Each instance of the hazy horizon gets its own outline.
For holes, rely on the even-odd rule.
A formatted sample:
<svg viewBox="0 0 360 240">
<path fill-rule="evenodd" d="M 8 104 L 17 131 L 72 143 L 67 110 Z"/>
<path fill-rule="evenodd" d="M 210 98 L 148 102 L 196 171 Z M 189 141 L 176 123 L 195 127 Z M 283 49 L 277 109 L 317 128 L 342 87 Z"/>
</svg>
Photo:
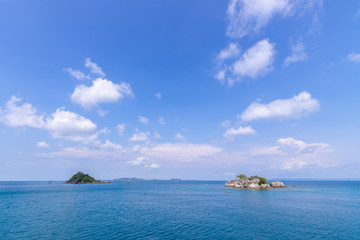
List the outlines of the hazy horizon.
<svg viewBox="0 0 360 240">
<path fill-rule="evenodd" d="M 360 0 L 339 4 L 335 1 L 312 0 L 308 1 L 249 1 L 241 0 L 219 1 L 100 1 L 41 1 L 33 2 L 20 0 L 0 2 L 0 27 L 2 35 L 0 42 L 0 142 L 1 146 L 0 181 L 24 181 L 65 179 L 80 170 L 98 179 L 114 179 L 123 176 L 136 176 L 147 179 L 184 179 L 229 180 L 242 173 L 276 179 L 359 179 L 360 103 L 359 91 L 360 87 Z"/>
</svg>

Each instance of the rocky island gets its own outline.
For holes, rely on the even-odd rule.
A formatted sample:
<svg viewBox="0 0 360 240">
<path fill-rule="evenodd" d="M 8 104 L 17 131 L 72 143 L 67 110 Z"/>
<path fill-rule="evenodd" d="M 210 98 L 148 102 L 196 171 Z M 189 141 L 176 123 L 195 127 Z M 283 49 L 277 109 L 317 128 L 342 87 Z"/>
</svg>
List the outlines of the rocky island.
<svg viewBox="0 0 360 240">
<path fill-rule="evenodd" d="M 96 180 L 92 177 L 87 174 L 82 173 L 84 172 L 79 171 L 75 174 L 67 181 L 64 183 L 73 184 L 80 184 L 97 183 L 110 183 L 108 182 L 103 182 L 100 180 Z"/>
<path fill-rule="evenodd" d="M 235 188 L 244 189 L 258 190 L 263 189 L 285 188 L 288 188 L 283 183 L 278 181 L 273 181 L 269 183 L 271 184 L 266 184 L 268 183 L 267 179 L 262 177 L 256 176 L 247 177 L 245 174 L 241 174 L 234 180 L 230 180 L 226 182 L 225 187 Z"/>
</svg>

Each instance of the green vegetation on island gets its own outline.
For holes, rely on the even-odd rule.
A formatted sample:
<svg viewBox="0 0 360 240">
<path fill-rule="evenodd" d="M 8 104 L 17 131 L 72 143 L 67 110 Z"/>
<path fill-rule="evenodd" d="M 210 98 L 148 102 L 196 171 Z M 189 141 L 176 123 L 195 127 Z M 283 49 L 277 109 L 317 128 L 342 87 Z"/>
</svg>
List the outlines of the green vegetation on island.
<svg viewBox="0 0 360 240">
<path fill-rule="evenodd" d="M 100 180 L 96 180 L 92 177 L 87 174 L 84 173 L 80 171 L 79 171 L 75 174 L 67 181 L 64 183 L 75 184 L 79 184 L 96 183 L 109 183 L 107 182 L 103 182 Z"/>
<path fill-rule="evenodd" d="M 248 177 L 244 174 L 239 174 L 236 179 L 227 181 L 225 185 L 227 187 L 245 189 L 252 189 L 254 190 L 280 188 L 286 188 L 286 186 L 281 182 L 277 181 L 273 181 L 269 184 L 267 184 L 268 182 L 266 178 L 262 177 L 256 175 Z"/>
<path fill-rule="evenodd" d="M 244 174 L 241 174 L 237 176 L 238 179 L 243 180 L 249 179 L 250 180 L 258 179 L 260 180 L 259 184 L 264 184 L 268 183 L 267 179 L 263 177 L 262 177 L 256 175 L 248 177 Z"/>
</svg>

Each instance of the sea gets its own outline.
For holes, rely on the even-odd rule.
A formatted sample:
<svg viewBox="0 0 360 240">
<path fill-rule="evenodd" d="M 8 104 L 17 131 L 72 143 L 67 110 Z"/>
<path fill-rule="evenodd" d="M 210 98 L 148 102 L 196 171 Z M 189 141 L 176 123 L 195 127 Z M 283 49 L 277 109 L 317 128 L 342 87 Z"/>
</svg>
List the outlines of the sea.
<svg viewBox="0 0 360 240">
<path fill-rule="evenodd" d="M 115 181 L 109 184 L 90 184 L 74 185 L 61 182 L 0 182 L 0 239 L 52 239 L 180 239 L 347 239 L 360 239 L 360 181 L 283 181 L 289 188 L 266 190 L 245 190 L 224 188 L 225 181 L 158 181 Z"/>
</svg>

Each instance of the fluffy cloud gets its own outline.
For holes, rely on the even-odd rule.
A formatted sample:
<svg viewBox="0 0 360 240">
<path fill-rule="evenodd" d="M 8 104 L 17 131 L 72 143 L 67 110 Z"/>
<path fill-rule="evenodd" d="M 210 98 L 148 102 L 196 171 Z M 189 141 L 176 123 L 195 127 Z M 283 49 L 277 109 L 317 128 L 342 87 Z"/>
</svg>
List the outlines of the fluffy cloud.
<svg viewBox="0 0 360 240">
<path fill-rule="evenodd" d="M 154 146 L 150 148 L 144 148 L 139 151 L 152 158 L 160 159 L 168 161 L 173 161 L 188 162 L 197 160 L 217 154 L 223 151 L 223 149 L 209 145 L 203 144 L 181 143 L 165 143 L 167 144 L 162 144 Z"/>
<path fill-rule="evenodd" d="M 229 22 L 227 30 L 227 36 L 235 38 L 241 38 L 253 32 L 257 32 L 269 22 L 273 15 L 278 14 L 282 16 L 288 15 L 291 11 L 292 6 L 290 0 L 230 0 L 227 11 L 227 15 Z"/>
<path fill-rule="evenodd" d="M 139 166 L 151 168 L 159 168 L 160 166 L 159 164 L 153 163 L 149 163 L 149 159 L 145 157 L 139 157 L 135 159 L 130 161 L 127 161 L 128 164 L 135 166 Z"/>
<path fill-rule="evenodd" d="M 249 156 L 254 157 L 258 159 L 264 158 L 264 160 L 268 159 L 269 162 L 272 162 L 272 168 L 279 168 L 285 170 L 295 170 L 305 168 L 305 167 L 318 168 L 330 167 L 333 164 L 326 155 L 332 152 L 332 150 L 329 144 L 323 143 L 307 143 L 301 140 L 298 140 L 291 137 L 285 138 L 279 138 L 276 142 L 276 146 L 266 147 L 262 147 L 253 149 L 249 152 Z M 274 158 L 270 157 L 273 156 Z"/>
<path fill-rule="evenodd" d="M 89 142 L 94 141 L 97 137 L 97 127 L 95 123 L 88 119 L 73 112 L 67 111 L 63 108 L 59 108 L 51 116 L 46 119 L 46 129 L 49 130 L 51 135 L 55 138 L 73 141 L 84 142 Z"/>
<path fill-rule="evenodd" d="M 250 34 L 259 32 L 262 28 L 266 26 L 275 15 L 283 17 L 291 16 L 297 13 L 301 15 L 314 9 L 318 6 L 322 6 L 322 0 L 298 0 L 294 1 L 288 0 L 230 0 L 227 11 L 228 24 L 227 35 L 232 38 L 241 38 Z"/>
<path fill-rule="evenodd" d="M 215 76 L 215 78 L 221 82 L 222 83 L 226 82 L 224 81 L 226 76 L 227 68 L 228 67 L 224 66 L 223 69 L 219 70 Z"/>
<path fill-rule="evenodd" d="M 130 161 L 127 161 L 127 163 L 131 165 L 138 166 L 143 165 L 145 163 L 146 159 L 145 157 L 139 157 L 135 159 Z"/>
<path fill-rule="evenodd" d="M 247 108 L 239 117 L 242 121 L 251 121 L 259 119 L 283 119 L 298 118 L 309 115 L 309 114 L 314 112 L 320 110 L 320 104 L 318 100 L 313 98 L 309 93 L 304 91 L 297 95 L 291 98 L 285 99 L 278 99 L 266 104 L 259 103 L 255 102 L 250 104 Z"/>
<path fill-rule="evenodd" d="M 223 61 L 227 59 L 235 58 L 239 56 L 241 51 L 240 50 L 239 46 L 235 43 L 230 43 L 228 47 L 224 49 L 218 54 L 217 59 L 220 59 L 218 60 Z"/>
<path fill-rule="evenodd" d="M 186 139 L 186 138 L 183 134 L 179 133 L 177 133 L 174 137 L 175 140 L 180 141 L 185 141 Z"/>
<path fill-rule="evenodd" d="M 151 168 L 155 168 L 155 169 L 160 167 L 160 165 L 155 163 L 152 163 L 148 166 Z"/>
<path fill-rule="evenodd" d="M 111 133 L 111 130 L 110 130 L 106 127 L 98 131 L 99 134 L 107 134 Z"/>
<path fill-rule="evenodd" d="M 122 148 L 122 146 L 118 144 L 116 144 L 107 139 L 106 140 L 104 144 L 101 144 L 101 147 L 107 149 L 121 150 Z"/>
<path fill-rule="evenodd" d="M 92 82 L 92 86 L 80 85 L 76 87 L 71 97 L 73 102 L 79 104 L 83 107 L 89 109 L 96 106 L 100 103 L 110 103 L 115 102 L 127 96 L 133 96 L 132 90 L 129 84 L 124 82 L 120 83 L 121 84 L 116 84 L 111 81 L 106 79 L 98 78 Z"/>
<path fill-rule="evenodd" d="M 258 42 L 250 48 L 242 55 L 240 59 L 233 63 L 231 70 L 233 74 L 242 77 L 248 77 L 255 78 L 266 73 L 272 69 L 272 65 L 274 60 L 275 51 L 273 42 L 271 44 L 267 38 Z"/>
<path fill-rule="evenodd" d="M 236 60 L 229 63 L 224 64 L 223 61 L 229 58 L 233 58 L 238 55 L 240 55 L 237 45 L 231 46 L 231 45 L 226 49 L 225 49 L 218 55 L 218 59 L 220 59 L 218 68 L 220 69 L 215 76 L 222 84 L 227 82 L 230 87 L 236 81 L 241 81 L 245 77 L 256 78 L 260 76 L 264 75 L 268 72 L 273 68 L 274 57 L 276 53 L 275 48 L 273 43 L 270 43 L 268 39 L 265 39 L 258 42 L 248 49 Z M 227 77 L 228 74 L 231 77 Z"/>
<path fill-rule="evenodd" d="M 108 149 L 100 148 L 78 147 L 67 147 L 69 148 L 64 148 L 57 152 L 45 153 L 38 154 L 37 156 L 41 157 L 58 158 L 78 158 L 93 159 L 97 159 L 101 160 L 106 159 L 116 159 L 123 158 L 122 153 L 124 152 L 119 150 L 111 151 Z"/>
<path fill-rule="evenodd" d="M 7 125 L 11 127 L 25 127 L 42 128 L 45 124 L 43 115 L 38 113 L 37 109 L 33 107 L 30 103 L 25 103 L 21 104 L 21 99 L 14 96 L 13 95 L 6 104 L 5 109 L 0 111 L 0 121 Z"/>
<path fill-rule="evenodd" d="M 349 54 L 347 57 L 347 60 L 351 62 L 360 63 L 360 53 L 351 53 L 353 54 Z"/>
<path fill-rule="evenodd" d="M 136 142 L 146 141 L 148 140 L 148 136 L 151 134 L 148 132 L 140 132 L 136 131 L 133 135 L 129 140 L 129 141 Z"/>
<path fill-rule="evenodd" d="M 284 62 L 284 65 L 287 66 L 293 63 L 306 60 L 307 58 L 307 54 L 305 50 L 305 45 L 300 41 L 299 41 L 294 45 L 292 47 L 292 51 L 291 55 L 286 58 Z"/>
<path fill-rule="evenodd" d="M 313 153 L 317 151 L 322 150 L 329 149 L 330 145 L 323 143 L 316 143 L 308 144 L 303 141 L 294 139 L 295 138 L 288 137 L 286 138 L 281 138 L 277 140 L 277 145 L 279 146 L 279 150 L 286 153 L 290 155 L 299 154 Z"/>
<path fill-rule="evenodd" d="M 250 126 L 246 126 L 244 127 L 240 126 L 239 128 L 235 129 L 236 128 L 231 128 L 227 129 L 225 133 L 223 135 L 224 137 L 229 138 L 241 135 L 252 135 L 256 134 L 256 131 Z"/>
<path fill-rule="evenodd" d="M 146 125 L 147 123 L 148 125 L 149 119 L 143 116 L 139 116 L 139 120 L 142 124 Z"/>
<path fill-rule="evenodd" d="M 59 151 L 47 153 L 40 153 L 36 156 L 51 158 L 75 158 L 98 159 L 100 160 L 107 159 L 119 160 L 131 165 L 152 168 L 159 168 L 163 164 L 171 162 L 183 162 L 202 161 L 221 153 L 223 149 L 209 145 L 203 144 L 181 143 L 167 143 L 146 147 L 134 146 L 133 149 L 109 148 L 103 146 L 103 144 L 95 145 L 92 148 L 88 147 L 72 147 L 64 148 Z"/>
<path fill-rule="evenodd" d="M 124 132 L 126 127 L 125 128 L 125 124 L 118 124 L 116 127 L 117 131 L 120 137 L 121 136 L 122 136 Z"/>
<path fill-rule="evenodd" d="M 275 15 L 283 17 L 297 15 L 302 16 L 308 13 L 312 13 L 315 8 L 322 6 L 322 0 L 298 0 L 294 1 L 288 0 L 230 0 L 227 9 L 227 16 L 228 20 L 227 35 L 232 38 L 241 38 L 249 34 L 259 32 Z M 275 44 L 270 42 L 268 39 L 264 39 L 251 47 L 240 56 L 240 49 L 236 42 L 230 43 L 228 47 L 222 50 L 216 57 L 217 63 L 216 72 L 213 76 L 222 83 L 225 83 L 231 86 L 237 81 L 242 81 L 244 77 L 256 78 L 265 74 L 273 68 L 274 57 L 276 53 L 275 48 Z M 300 61 L 304 61 L 307 57 L 303 43 L 299 40 L 292 48 L 292 54 L 285 59 L 284 66 L 287 66 L 292 63 Z M 318 24 L 318 14 L 315 14 L 310 29 L 315 29 Z"/>
<path fill-rule="evenodd" d="M 72 68 L 66 68 L 63 70 L 69 73 L 69 74 L 79 80 L 89 80 L 90 78 L 90 76 L 85 74 L 82 72 L 78 70 L 76 70 Z"/>
<path fill-rule="evenodd" d="M 329 164 L 326 161 L 325 163 L 323 158 L 317 156 L 331 151 L 329 144 L 323 143 L 316 143 L 308 144 L 300 140 L 295 139 L 290 137 L 287 138 L 281 138 L 277 140 L 278 150 L 287 155 L 288 157 L 282 164 L 282 168 L 288 170 L 295 169 L 299 169 L 308 166 L 325 167 Z"/>
<path fill-rule="evenodd" d="M 41 141 L 37 142 L 37 143 L 36 147 L 39 148 L 49 148 L 49 144 L 44 141 Z"/>
<path fill-rule="evenodd" d="M 92 62 L 90 58 L 86 58 L 85 61 L 85 67 L 89 68 L 91 72 L 100 76 L 103 77 L 105 76 L 105 74 L 102 70 L 102 68 L 97 65 L 98 64 Z"/>
<path fill-rule="evenodd" d="M 154 135 L 154 137 L 159 139 L 160 137 L 161 139 L 161 135 L 157 132 L 155 132 Z"/>
<path fill-rule="evenodd" d="M 21 100 L 13 96 L 7 103 L 4 110 L 0 114 L 0 121 L 11 127 L 30 127 L 47 130 L 49 131 L 52 137 L 66 140 L 82 142 L 90 142 L 96 139 L 98 134 L 96 125 L 90 120 L 73 112 L 67 111 L 63 108 L 59 108 L 50 116 L 44 119 L 44 115 L 40 115 L 37 110 L 29 103 L 20 104 Z"/>
</svg>

